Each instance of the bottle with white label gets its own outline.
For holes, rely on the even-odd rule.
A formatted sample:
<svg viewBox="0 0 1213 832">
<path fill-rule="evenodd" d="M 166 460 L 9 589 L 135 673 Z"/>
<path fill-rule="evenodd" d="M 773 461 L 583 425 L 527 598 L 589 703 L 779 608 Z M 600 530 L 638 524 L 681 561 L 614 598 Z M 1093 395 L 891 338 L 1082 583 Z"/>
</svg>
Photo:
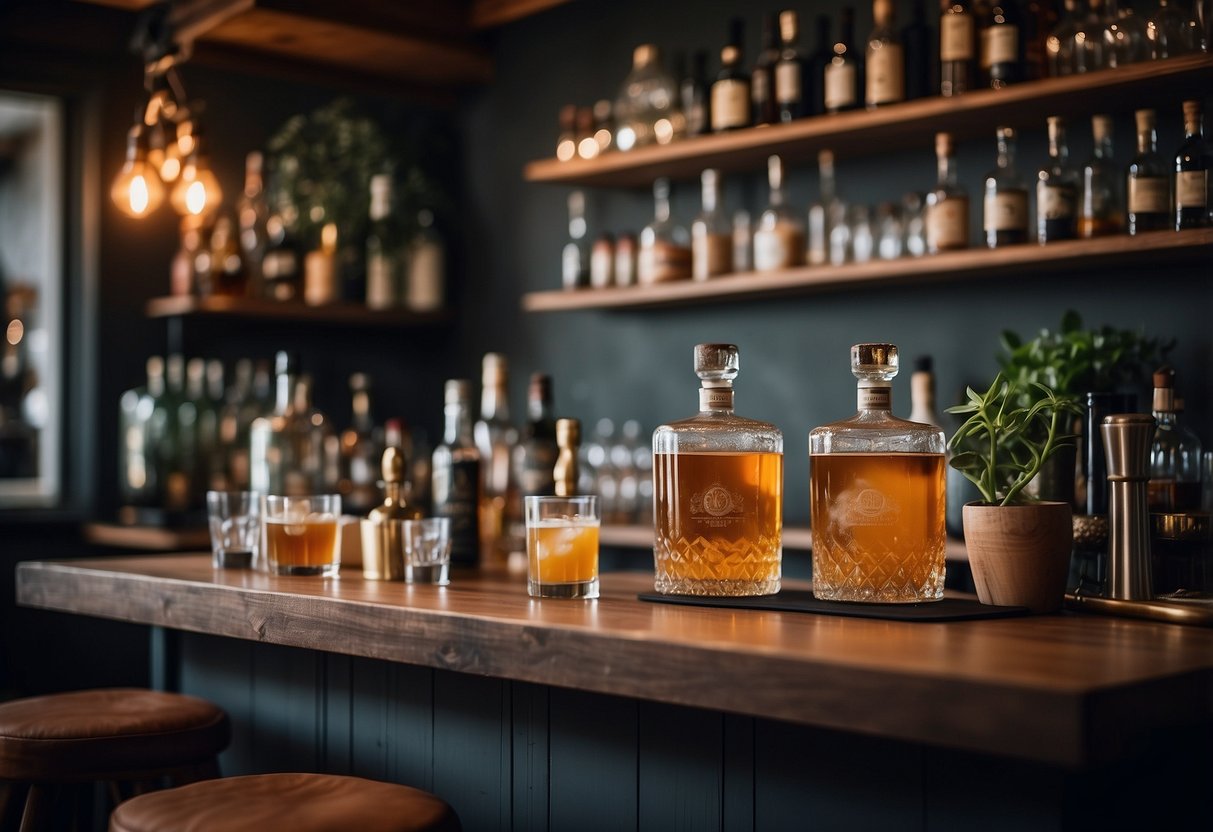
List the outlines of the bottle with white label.
<svg viewBox="0 0 1213 832">
<path fill-rule="evenodd" d="M 789 9 L 779 13 L 779 26 L 780 44 L 779 57 L 774 69 L 775 95 L 779 121 L 784 123 L 809 115 L 805 94 L 803 79 L 805 71 L 805 61 L 798 46 L 799 34 L 799 25 L 797 13 Z"/>
<path fill-rule="evenodd" d="M 939 23 L 940 51 L 940 94 L 944 96 L 954 96 L 970 90 L 976 86 L 974 65 L 976 36 L 976 24 L 970 0 L 941 0 L 941 11 Z"/>
<path fill-rule="evenodd" d="M 694 368 L 701 381 L 698 414 L 660 426 L 653 434 L 654 528 L 655 587 L 658 592 L 715 596 L 773 595 L 780 589 L 782 548 L 783 437 L 777 426 L 735 415 L 733 383 L 739 372 L 739 349 L 733 344 L 698 344 L 694 349 Z"/>
<path fill-rule="evenodd" d="M 783 183 L 783 169 L 780 157 L 773 155 L 768 160 L 768 170 L 770 190 L 770 203 L 760 218 L 754 236 L 754 269 L 759 272 L 785 269 L 802 264 L 805 250 L 804 226 L 794 213 L 787 209 Z"/>
<path fill-rule="evenodd" d="M 719 210 L 720 194 L 721 189 L 719 171 L 708 168 L 701 173 L 702 193 L 702 210 L 691 226 L 692 250 L 692 279 L 704 280 L 733 271 L 733 242 L 731 225 Z"/>
<path fill-rule="evenodd" d="M 391 216 L 392 196 L 392 182 L 389 174 L 379 174 L 372 177 L 370 183 L 370 223 L 366 245 L 366 305 L 373 309 L 387 309 L 400 303 L 402 293 L 401 278 L 401 250 L 397 243 L 396 228 Z"/>
<path fill-rule="evenodd" d="M 857 56 L 854 46 L 854 9 L 848 6 L 841 10 L 840 36 L 833 46 L 833 55 L 825 67 L 823 76 L 824 88 L 824 104 L 826 112 L 833 113 L 856 108 L 860 104 L 859 89 L 859 72 Z"/>
<path fill-rule="evenodd" d="M 1027 243 L 1029 222 L 1027 186 L 1015 169 L 1016 132 L 1010 127 L 999 127 L 996 131 L 998 153 L 995 169 L 986 175 L 983 205 L 983 225 L 987 247 L 992 248 Z"/>
<path fill-rule="evenodd" d="M 710 113 L 712 132 L 720 132 L 747 127 L 751 122 L 751 88 L 750 77 L 742 68 L 743 23 L 736 19 L 732 23 L 732 41 L 721 50 L 721 69 L 711 89 Z"/>
<path fill-rule="evenodd" d="M 867 42 L 865 69 L 865 104 L 870 109 L 889 104 L 905 101 L 905 57 L 896 26 L 892 0 L 873 0 L 874 27 Z"/>
<path fill-rule="evenodd" d="M 1176 230 L 1213 226 L 1213 173 L 1213 154 L 1203 135 L 1201 104 L 1199 100 L 1183 101 L 1185 138 L 1175 157 Z"/>
<path fill-rule="evenodd" d="M 1017 0 L 997 0 L 989 7 L 981 36 L 980 63 L 983 77 L 991 88 L 1000 89 L 1023 80 L 1024 60 L 1024 41 L 1021 14 Z"/>
<path fill-rule="evenodd" d="M 569 223 L 569 240 L 562 251 L 562 287 L 568 291 L 587 287 L 589 283 L 589 251 L 586 239 L 587 227 L 585 216 L 585 199 L 583 191 L 577 190 L 570 193 L 568 199 Z"/>
<path fill-rule="evenodd" d="M 1079 187 L 1079 174 L 1069 163 L 1064 121 L 1060 116 L 1048 117 L 1049 161 L 1038 171 L 1036 184 L 1037 238 L 1039 243 L 1044 244 L 1076 238 L 1077 203 Z"/>
<path fill-rule="evenodd" d="M 819 177 L 819 199 L 811 204 L 808 213 L 808 243 L 807 260 L 810 265 L 823 265 L 831 261 L 830 252 L 831 233 L 835 225 L 845 222 L 846 206 L 837 194 L 833 151 L 823 150 L 818 153 Z"/>
<path fill-rule="evenodd" d="M 1093 149 L 1092 156 L 1083 167 L 1081 200 L 1078 222 L 1078 236 L 1083 239 L 1120 233 L 1123 225 L 1124 204 L 1120 186 L 1122 176 L 1115 163 L 1112 139 L 1112 119 L 1106 115 L 1094 115 L 1092 119 Z"/>
<path fill-rule="evenodd" d="M 1170 190 L 1171 179 L 1169 167 L 1157 150 L 1156 117 L 1154 110 L 1144 109 L 1135 112 L 1137 131 L 1137 152 L 1127 169 L 1126 182 L 1127 206 L 1127 231 L 1132 236 L 1142 232 L 1168 229 L 1171 225 L 1171 213 L 1172 201 Z"/>
<path fill-rule="evenodd" d="M 967 191 L 959 184 L 952 135 L 947 133 L 938 133 L 935 140 L 937 160 L 937 186 L 926 197 L 926 233 L 928 253 L 934 254 L 942 251 L 967 248 L 969 244 L 969 200 Z"/>
</svg>

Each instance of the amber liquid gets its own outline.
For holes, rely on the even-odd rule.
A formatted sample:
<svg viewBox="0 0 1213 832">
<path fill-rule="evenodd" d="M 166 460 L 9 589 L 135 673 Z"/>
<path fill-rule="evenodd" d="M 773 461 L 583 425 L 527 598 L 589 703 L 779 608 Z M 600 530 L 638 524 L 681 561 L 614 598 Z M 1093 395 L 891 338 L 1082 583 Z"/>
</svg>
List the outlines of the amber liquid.
<svg viewBox="0 0 1213 832">
<path fill-rule="evenodd" d="M 661 453 L 654 456 L 655 524 L 655 589 L 663 593 L 710 595 L 764 595 L 779 592 L 781 571 L 781 552 L 783 459 L 780 453 Z"/>
<path fill-rule="evenodd" d="M 811 455 L 811 502 L 814 594 L 821 599 L 883 603 L 908 603 L 942 598 L 945 569 L 945 466 L 943 454 L 888 453 L 884 454 L 842 453 Z"/>
<path fill-rule="evenodd" d="M 339 561 L 338 538 L 338 525 L 336 521 L 291 523 L 266 519 L 265 523 L 267 555 L 271 567 L 283 574 L 335 574 Z"/>
</svg>

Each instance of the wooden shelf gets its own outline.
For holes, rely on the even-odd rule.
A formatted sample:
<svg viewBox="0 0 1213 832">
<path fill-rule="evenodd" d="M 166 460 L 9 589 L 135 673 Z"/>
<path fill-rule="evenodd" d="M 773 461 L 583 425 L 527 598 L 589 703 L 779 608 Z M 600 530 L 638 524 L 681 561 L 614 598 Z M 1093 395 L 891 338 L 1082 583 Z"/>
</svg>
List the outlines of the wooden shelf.
<svg viewBox="0 0 1213 832">
<path fill-rule="evenodd" d="M 600 545 L 621 548 L 652 549 L 654 541 L 654 534 L 651 526 L 631 525 L 603 525 L 600 530 Z M 784 551 L 806 553 L 811 551 L 811 532 L 808 528 L 786 527 L 782 531 L 782 539 Z M 964 542 L 948 538 L 946 545 L 945 558 L 950 561 L 967 561 L 967 551 Z"/>
<path fill-rule="evenodd" d="M 612 187 L 644 186 L 661 176 L 684 179 L 697 177 L 704 168 L 751 172 L 764 169 L 765 157 L 778 153 L 789 163 L 811 162 L 820 149 L 831 149 L 840 157 L 886 153 L 892 148 L 929 147 L 936 131 L 947 130 L 960 140 L 979 136 L 991 139 L 995 124 L 1043 131 L 1045 116 L 1057 114 L 1074 118 L 1104 111 L 1116 112 L 1148 103 L 1179 100 L 1185 96 L 1207 96 L 1213 87 L 1213 55 L 1194 55 L 1074 76 L 1029 82 L 998 90 L 981 90 L 953 98 L 931 97 L 871 111 L 857 111 L 810 118 L 787 124 L 769 125 L 724 134 L 694 137 L 664 146 L 649 146 L 626 152 L 613 152 L 592 160 L 575 159 L 564 162 L 553 158 L 531 162 L 523 172 L 526 181 Z"/>
<path fill-rule="evenodd" d="M 205 528 L 188 528 L 176 529 L 145 526 L 131 526 L 112 523 L 89 523 L 84 526 L 84 537 L 90 543 L 111 548 L 153 552 L 196 551 L 210 549 L 209 531 Z"/>
<path fill-rule="evenodd" d="M 189 296 L 166 296 L 149 300 L 145 313 L 152 318 L 188 317 L 197 318 L 237 318 L 254 319 L 267 322 L 291 322 L 336 325 L 365 325 L 383 327 L 407 327 L 436 325 L 451 321 L 451 314 L 447 311 L 419 313 L 402 310 L 374 310 L 355 303 L 338 303 L 319 306 L 309 306 L 299 302 L 285 302 L 237 297 L 214 296 L 205 298 Z"/>
<path fill-rule="evenodd" d="M 527 293 L 522 298 L 523 309 L 532 312 L 685 306 L 744 299 L 785 297 L 822 291 L 887 284 L 918 284 L 964 277 L 985 279 L 1010 274 L 1041 274 L 1106 267 L 1156 266 L 1190 262 L 1206 263 L 1213 267 L 1213 228 L 1176 232 L 1163 231 L 1146 234 L 1061 242 L 1042 246 L 1033 243 L 994 250 L 972 249 L 923 257 L 836 266 L 801 267 L 777 272 L 736 274 L 700 282 L 690 280 L 654 285 L 568 291 L 558 290 Z"/>
</svg>

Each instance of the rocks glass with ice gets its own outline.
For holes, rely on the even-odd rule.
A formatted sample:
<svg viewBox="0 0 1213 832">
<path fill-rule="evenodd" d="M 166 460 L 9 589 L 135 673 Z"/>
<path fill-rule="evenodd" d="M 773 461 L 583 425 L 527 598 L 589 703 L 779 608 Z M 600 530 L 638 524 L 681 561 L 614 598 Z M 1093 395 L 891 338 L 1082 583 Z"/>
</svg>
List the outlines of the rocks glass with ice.
<svg viewBox="0 0 1213 832">
<path fill-rule="evenodd" d="M 337 577 L 340 563 L 340 526 L 341 503 L 339 494 L 300 496 L 266 496 L 263 503 L 264 541 L 270 571 L 283 575 L 317 575 L 325 577 Z"/>
<path fill-rule="evenodd" d="M 525 500 L 528 564 L 528 593 L 535 598 L 593 599 L 599 597 L 599 539 L 600 517 L 597 496 L 566 497 L 526 496 Z"/>
</svg>

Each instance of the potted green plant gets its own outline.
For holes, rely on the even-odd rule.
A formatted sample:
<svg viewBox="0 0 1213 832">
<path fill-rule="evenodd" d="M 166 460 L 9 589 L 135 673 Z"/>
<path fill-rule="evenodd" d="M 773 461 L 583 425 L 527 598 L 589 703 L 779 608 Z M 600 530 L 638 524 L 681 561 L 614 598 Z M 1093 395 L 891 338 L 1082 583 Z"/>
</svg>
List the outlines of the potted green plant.
<svg viewBox="0 0 1213 832">
<path fill-rule="evenodd" d="M 1063 600 L 1072 540 L 1070 503 L 1059 501 L 1041 501 L 1028 497 L 1024 489 L 1058 451 L 1071 445 L 1074 437 L 1065 431 L 1073 416 L 1082 412 L 1076 401 L 1040 383 L 1033 383 L 1033 396 L 1025 397 L 1020 386 L 999 373 L 984 394 L 968 388 L 966 403 L 947 409 L 949 413 L 967 417 L 948 443 L 953 454 L 950 463 L 979 489 L 983 499 L 964 505 L 964 535 L 977 592 L 983 604 L 1026 606 L 1035 613 L 1058 610 Z"/>
</svg>

